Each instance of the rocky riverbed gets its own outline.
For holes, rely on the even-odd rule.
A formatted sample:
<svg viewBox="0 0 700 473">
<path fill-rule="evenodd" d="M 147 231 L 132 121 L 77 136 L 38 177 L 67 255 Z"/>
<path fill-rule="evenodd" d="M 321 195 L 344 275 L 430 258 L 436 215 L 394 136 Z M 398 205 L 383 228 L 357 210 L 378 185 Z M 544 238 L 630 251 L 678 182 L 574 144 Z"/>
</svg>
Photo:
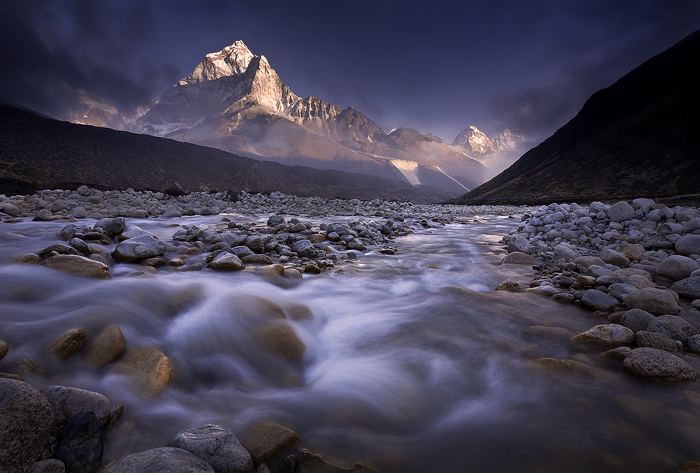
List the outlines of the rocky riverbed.
<svg viewBox="0 0 700 473">
<path fill-rule="evenodd" d="M 544 465 L 576 471 L 618 471 L 622 467 L 657 472 L 700 457 L 693 418 L 700 413 L 697 352 L 700 348 L 698 247 L 700 214 L 694 207 L 667 207 L 646 199 L 611 204 L 554 204 L 544 207 L 416 205 L 406 202 L 328 200 L 281 195 L 217 194 L 164 195 L 160 193 L 82 189 L 42 191 L 32 196 L 0 197 L 0 310 L 0 363 L 3 418 L 0 464 L 9 471 L 152 471 L 156 464 L 189 471 L 422 471 L 436 467 L 494 471 L 516 460 L 520 447 L 531 450 L 524 471 Z M 581 448 L 581 441 L 602 427 L 607 436 L 626 435 L 635 444 L 617 448 L 602 441 Z M 661 402 L 674 404 L 650 420 L 646 407 Z M 475 449 L 456 448 L 454 436 L 475 438 Z M 517 446 L 510 454 L 490 455 L 497 445 Z M 536 413 L 548 412 L 549 423 L 535 422 Z M 598 397 L 614 399 L 614 408 L 600 404 Z M 654 434 L 641 427 L 647 424 L 658 426 Z M 557 445 L 557 455 L 540 445 Z M 584 391 L 593 397 L 581 404 Z"/>
</svg>

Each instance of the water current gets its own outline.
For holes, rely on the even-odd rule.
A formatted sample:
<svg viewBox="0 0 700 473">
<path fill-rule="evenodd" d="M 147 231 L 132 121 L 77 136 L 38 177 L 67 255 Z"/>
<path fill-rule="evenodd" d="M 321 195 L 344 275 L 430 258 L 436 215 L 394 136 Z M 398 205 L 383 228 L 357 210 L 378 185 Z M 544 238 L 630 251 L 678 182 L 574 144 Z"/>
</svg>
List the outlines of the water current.
<svg viewBox="0 0 700 473">
<path fill-rule="evenodd" d="M 570 337 L 604 321 L 581 308 L 555 302 L 545 296 L 492 290 L 507 277 L 527 285 L 534 272 L 529 266 L 499 265 L 505 250 L 498 240 L 518 224 L 517 219 L 482 215 L 477 223 L 426 229 L 415 224 L 415 233 L 398 239 L 395 256 L 369 252 L 344 265 L 342 274 L 331 271 L 299 281 L 267 278 L 247 272 L 180 271 L 131 276 L 140 266 L 123 264 L 113 268 L 113 280 L 85 280 L 39 266 L 10 264 L 13 254 L 37 251 L 59 240 L 58 233 L 66 222 L 0 223 L 0 335 L 12 348 L 0 365 L 0 372 L 24 357 L 38 359 L 46 374 L 24 376 L 38 389 L 57 383 L 97 391 L 126 407 L 121 421 L 107 432 L 105 462 L 129 453 L 162 446 L 178 431 L 208 422 L 220 423 L 239 433 L 259 421 L 274 421 L 298 432 L 307 447 L 348 466 L 359 460 L 387 472 L 469 471 L 577 472 L 670 471 L 685 461 L 700 459 L 700 389 L 697 383 L 672 386 L 651 384 L 622 373 L 621 362 L 600 357 L 601 349 L 572 344 Z M 46 348 L 62 331 L 80 326 L 93 335 L 112 323 L 119 325 L 130 347 L 157 346 L 174 361 L 176 376 L 172 385 L 156 398 L 143 395 L 128 378 L 112 368 L 92 369 L 76 355 L 64 361 L 46 355 Z M 284 309 L 290 325 L 306 347 L 302 360 L 291 362 L 274 356 L 259 339 L 260 328 L 273 322 L 263 315 L 266 300 Z M 543 356 L 577 361 L 579 373 L 550 372 L 532 363 Z M 127 220 L 167 240 L 175 232 L 171 221 L 161 219 Z M 183 218 L 180 223 L 218 223 L 222 216 Z M 697 359 L 685 357 L 698 370 Z"/>
</svg>

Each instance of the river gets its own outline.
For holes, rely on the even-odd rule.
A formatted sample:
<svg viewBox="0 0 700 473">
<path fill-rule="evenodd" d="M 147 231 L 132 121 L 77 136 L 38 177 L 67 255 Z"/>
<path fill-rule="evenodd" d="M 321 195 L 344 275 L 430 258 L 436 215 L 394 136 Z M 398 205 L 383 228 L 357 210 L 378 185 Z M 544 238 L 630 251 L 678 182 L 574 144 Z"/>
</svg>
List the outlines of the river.
<svg viewBox="0 0 700 473">
<path fill-rule="evenodd" d="M 506 251 L 498 241 L 520 222 L 502 216 L 478 216 L 478 223 L 429 228 L 414 224 L 415 233 L 397 239 L 395 256 L 369 252 L 344 265 L 342 274 L 331 271 L 299 281 L 277 280 L 246 272 L 181 271 L 132 276 L 139 266 L 122 264 L 111 270 L 116 277 L 106 281 L 81 279 L 38 266 L 10 264 L 12 255 L 41 249 L 59 241 L 58 233 L 66 222 L 0 223 L 0 335 L 12 348 L 0 365 L 1 372 L 21 358 L 35 358 L 47 374 L 24 376 L 39 389 L 56 383 L 97 391 L 126 407 L 120 422 L 106 432 L 105 462 L 129 453 L 165 445 L 177 431 L 209 422 L 222 424 L 239 433 L 259 421 L 273 421 L 297 431 L 307 447 L 347 465 L 359 460 L 386 472 L 468 471 L 579 472 L 671 472 L 682 462 L 700 459 L 700 386 L 696 383 L 668 386 L 645 382 L 622 373 L 621 362 L 600 357 L 601 349 L 571 343 L 570 337 L 604 321 L 586 310 L 539 295 L 492 290 L 508 277 L 527 285 L 534 272 L 529 266 L 499 264 Z M 177 374 L 172 385 L 155 399 L 141 394 L 131 381 L 113 368 L 92 369 L 77 356 L 62 361 L 45 353 L 48 345 L 62 331 L 80 326 L 93 335 L 109 324 L 119 324 L 129 347 L 156 346 L 171 357 Z M 301 361 L 283 361 L 265 348 L 257 335 L 268 320 L 256 313 L 261 299 L 275 303 L 287 313 L 300 315 L 286 321 L 306 347 Z M 574 360 L 586 368 L 577 373 L 547 371 L 532 364 L 542 356 Z M 127 219 L 166 240 L 175 232 L 170 219 Z M 220 222 L 221 215 L 180 219 L 188 224 Z M 696 358 L 685 357 L 698 370 Z M 252 218 L 232 215 L 243 222 Z"/>
</svg>

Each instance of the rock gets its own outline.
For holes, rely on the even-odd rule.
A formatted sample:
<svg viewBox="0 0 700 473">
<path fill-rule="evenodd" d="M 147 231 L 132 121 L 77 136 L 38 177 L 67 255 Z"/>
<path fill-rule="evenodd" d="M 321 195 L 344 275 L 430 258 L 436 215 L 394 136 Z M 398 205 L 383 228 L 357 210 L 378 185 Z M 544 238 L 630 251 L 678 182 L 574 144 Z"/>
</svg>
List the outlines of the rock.
<svg viewBox="0 0 700 473">
<path fill-rule="evenodd" d="M 255 425 L 246 433 L 241 442 L 244 447 L 251 455 L 255 463 L 262 463 L 275 458 L 286 451 L 291 449 L 301 444 L 301 438 L 293 431 L 277 424 L 268 422 Z"/>
<path fill-rule="evenodd" d="M 213 467 L 197 456 L 185 450 L 169 447 L 161 447 L 136 453 L 120 458 L 106 468 L 103 473 L 214 473 Z"/>
<path fill-rule="evenodd" d="M 122 361 L 122 365 L 127 368 L 128 373 L 135 375 L 138 378 L 140 386 L 144 393 L 150 396 L 156 396 L 169 386 L 175 376 L 174 365 L 168 356 L 160 350 L 154 347 L 146 347 L 127 351 Z"/>
<path fill-rule="evenodd" d="M 211 465 L 216 473 L 250 473 L 253 468 L 253 461 L 250 454 L 240 443 L 231 430 L 216 424 L 206 424 L 201 426 L 185 430 L 179 433 L 168 442 L 167 446 L 179 448 L 191 452 Z"/>
<path fill-rule="evenodd" d="M 306 265 L 304 269 L 304 273 L 311 274 L 320 274 L 321 270 L 320 269 L 317 265 L 310 263 Z"/>
<path fill-rule="evenodd" d="M 155 238 L 149 235 L 145 235 L 126 240 L 118 244 L 112 255 L 117 262 L 135 262 L 143 259 L 160 256 L 164 254 L 166 250 L 166 244 Z"/>
<path fill-rule="evenodd" d="M 526 288 L 524 291 L 528 293 L 531 293 L 551 296 L 559 293 L 558 289 L 551 285 L 541 285 L 541 286 Z"/>
<path fill-rule="evenodd" d="M 693 271 L 698 269 L 699 267 L 698 263 L 688 257 L 679 255 L 673 255 L 664 259 L 657 267 L 657 275 L 662 276 L 677 281 L 684 279 L 689 277 Z M 699 291 L 700 289 L 700 282 L 699 284 Z"/>
<path fill-rule="evenodd" d="M 289 361 L 296 361 L 302 358 L 306 347 L 303 342 L 299 339 L 294 330 L 291 326 L 283 322 L 266 325 L 257 330 L 255 334 L 258 339 L 271 350 L 274 354 L 283 359 Z"/>
<path fill-rule="evenodd" d="M 108 424 L 112 407 L 110 401 L 103 395 L 99 393 L 73 387 L 68 387 L 57 385 L 53 385 L 44 389 L 42 393 L 51 405 L 55 416 L 54 421 L 57 426 L 61 426 L 67 420 L 75 417 L 81 412 L 85 410 L 93 412 L 98 420 L 100 427 L 104 427 Z"/>
<path fill-rule="evenodd" d="M 659 349 L 671 352 L 678 352 L 680 349 L 679 344 L 667 335 L 663 333 L 643 331 L 636 332 L 636 342 L 639 347 L 646 347 Z"/>
<path fill-rule="evenodd" d="M 0 464 L 3 472 L 11 473 L 24 471 L 27 467 L 41 458 L 42 452 L 49 439 L 53 424 L 53 412 L 50 404 L 42 394 L 28 383 L 11 379 L 0 378 L 0 434 Z"/>
<path fill-rule="evenodd" d="M 628 296 L 633 293 L 640 292 L 636 287 L 629 284 L 620 283 L 616 283 L 610 285 L 608 289 L 610 296 L 611 296 L 622 302 L 625 302 Z"/>
<path fill-rule="evenodd" d="M 506 279 L 495 288 L 495 290 L 516 291 L 521 289 L 520 285 L 515 281 L 511 279 Z"/>
<path fill-rule="evenodd" d="M 89 247 L 85 241 L 79 238 L 75 237 L 70 240 L 69 245 L 76 250 L 81 253 L 86 254 L 84 255 L 90 254 L 91 251 Z"/>
<path fill-rule="evenodd" d="M 65 473 L 65 466 L 63 462 L 57 459 L 50 459 L 36 462 L 29 468 L 28 473 Z"/>
<path fill-rule="evenodd" d="M 25 253 L 15 256 L 15 262 L 23 264 L 37 264 L 41 263 L 42 259 L 39 255 L 32 253 Z"/>
<path fill-rule="evenodd" d="M 674 315 L 679 313 L 680 309 L 674 297 L 666 291 L 654 288 L 645 288 L 637 292 L 628 295 L 625 300 L 626 305 L 630 308 L 636 308 L 641 309 L 655 315 L 670 314 Z"/>
<path fill-rule="evenodd" d="M 111 274 L 108 266 L 101 262 L 92 260 L 83 256 L 75 255 L 60 255 L 52 256 L 42 263 L 48 268 L 56 269 L 67 273 L 88 278 L 105 279 L 111 279 Z"/>
<path fill-rule="evenodd" d="M 572 303 L 576 300 L 574 295 L 573 294 L 565 293 L 559 293 L 551 296 L 552 300 L 554 300 L 558 302 L 568 303 Z"/>
<path fill-rule="evenodd" d="M 13 204 L 9 203 L 0 203 L 0 211 L 12 216 L 17 215 L 21 212 L 20 211 L 18 207 Z"/>
<path fill-rule="evenodd" d="M 700 276 L 696 276 L 692 277 L 689 277 L 676 282 L 670 288 L 681 296 L 686 297 L 690 299 L 700 299 Z"/>
<path fill-rule="evenodd" d="M 587 331 L 573 337 L 573 341 L 592 344 L 603 347 L 616 347 L 633 343 L 635 339 L 635 335 L 633 331 L 628 328 L 621 325 L 613 324 L 596 325 Z"/>
<path fill-rule="evenodd" d="M 700 254 L 700 235 L 690 234 L 683 236 L 675 242 L 675 251 L 681 255 L 688 256 L 695 254 Z"/>
<path fill-rule="evenodd" d="M 520 264 L 533 265 L 538 263 L 538 260 L 532 256 L 521 252 L 512 252 L 507 255 L 502 259 L 501 264 Z"/>
<path fill-rule="evenodd" d="M 142 229 L 140 226 L 132 225 L 126 230 L 121 233 L 121 238 L 131 239 L 142 236 L 150 236 L 154 238 L 157 238 L 155 234 Z"/>
<path fill-rule="evenodd" d="M 639 244 L 623 243 L 619 246 L 619 251 L 630 260 L 639 260 L 644 252 L 645 250 L 643 246 Z"/>
<path fill-rule="evenodd" d="M 112 325 L 107 327 L 87 345 L 83 358 L 86 363 L 95 367 L 100 368 L 113 361 L 126 350 L 126 341 L 120 329 L 117 325 Z"/>
<path fill-rule="evenodd" d="M 634 332 L 645 331 L 650 322 L 656 318 L 653 315 L 641 309 L 630 309 L 623 314 L 621 321 L 622 325 L 630 329 Z"/>
<path fill-rule="evenodd" d="M 308 240 L 301 240 L 294 242 L 291 246 L 292 251 L 296 253 L 301 257 L 305 257 L 312 258 L 316 256 L 316 250 L 312 243 Z"/>
<path fill-rule="evenodd" d="M 251 250 L 256 253 L 260 253 L 260 252 L 264 251 L 264 247 L 267 237 L 268 236 L 253 234 L 255 235 L 249 235 L 246 239 L 244 244 Z"/>
<path fill-rule="evenodd" d="M 528 254 L 530 251 L 531 247 L 528 241 L 524 236 L 520 235 L 515 235 L 510 238 L 507 245 L 507 249 L 509 253 L 518 252 Z"/>
<path fill-rule="evenodd" d="M 680 465 L 676 471 L 676 473 L 700 473 L 700 462 L 694 461 L 690 461 L 684 463 Z"/>
<path fill-rule="evenodd" d="M 101 228 L 106 232 L 114 236 L 121 234 L 127 228 L 125 218 L 123 217 L 117 217 L 113 218 L 104 218 L 99 220 L 94 224 L 93 229 Z"/>
<path fill-rule="evenodd" d="M 610 276 L 612 276 L 613 271 L 608 268 L 596 265 L 592 265 L 587 268 L 588 274 L 596 278 Z"/>
<path fill-rule="evenodd" d="M 546 357 L 537 359 L 532 362 L 535 366 L 545 369 L 549 371 L 558 372 L 578 372 L 575 366 L 570 360 L 559 359 Z"/>
<path fill-rule="evenodd" d="M 88 410 L 84 410 L 68 421 L 58 442 L 56 453 L 56 457 L 63 462 L 67 471 L 71 473 L 94 473 L 102 464 L 104 446 L 101 436 L 100 424 L 94 413 Z"/>
<path fill-rule="evenodd" d="M 345 468 L 330 462 L 326 458 L 319 454 L 312 452 L 307 449 L 302 449 L 300 456 L 301 458 L 301 468 L 298 470 L 307 473 L 380 473 L 375 469 L 373 468 L 358 462 L 349 468 Z"/>
<path fill-rule="evenodd" d="M 596 256 L 580 256 L 573 261 L 576 265 L 580 265 L 587 268 L 593 265 L 604 266 L 605 262 L 600 258 Z"/>
<path fill-rule="evenodd" d="M 612 274 L 614 276 L 619 277 L 625 280 L 629 280 L 633 276 L 640 276 L 644 278 L 653 283 L 654 279 L 653 275 L 647 271 L 643 269 L 633 268 L 622 268 L 614 271 Z"/>
<path fill-rule="evenodd" d="M 608 311 L 619 303 L 616 298 L 595 289 L 592 289 L 585 292 L 581 300 L 584 305 L 595 310 Z"/>
<path fill-rule="evenodd" d="M 663 315 L 652 320 L 647 327 L 647 331 L 663 333 L 675 340 L 678 340 L 684 343 L 688 340 L 688 338 L 698 333 L 698 332 L 692 325 L 682 318 L 674 315 Z"/>
<path fill-rule="evenodd" d="M 624 201 L 620 201 L 610 207 L 607 211 L 608 217 L 614 222 L 622 222 L 634 218 L 634 208 L 628 203 Z"/>
<path fill-rule="evenodd" d="M 600 254 L 600 258 L 605 262 L 617 266 L 621 267 L 625 267 L 630 264 L 630 260 L 621 252 L 610 249 L 604 249 Z"/>
<path fill-rule="evenodd" d="M 276 226 L 285 224 L 285 220 L 282 216 L 274 215 L 273 215 L 268 218 L 267 223 L 268 226 L 274 227 Z"/>
<path fill-rule="evenodd" d="M 0 359 L 1 361 L 8 352 L 9 350 L 9 345 L 4 340 L 0 339 Z"/>
<path fill-rule="evenodd" d="M 554 247 L 553 255 L 554 261 L 563 261 L 567 262 L 575 260 L 579 256 L 567 243 L 562 243 Z"/>
<path fill-rule="evenodd" d="M 626 373 L 659 382 L 671 382 L 694 381 L 699 377 L 698 373 L 687 363 L 678 357 L 668 352 L 659 349 L 642 347 L 635 349 L 626 357 L 623 363 L 623 368 Z"/>
<path fill-rule="evenodd" d="M 296 269 L 294 268 L 285 268 L 284 275 L 285 278 L 292 279 L 297 279 L 299 280 L 303 279 L 302 273 Z"/>
<path fill-rule="evenodd" d="M 236 246 L 232 248 L 231 247 L 230 253 L 234 254 L 240 258 L 255 254 L 251 249 L 246 246 L 240 245 L 241 246 Z"/>
<path fill-rule="evenodd" d="M 62 333 L 51 345 L 48 350 L 48 352 L 56 355 L 64 359 L 68 358 L 77 350 L 83 347 L 88 342 L 88 335 L 82 328 L 74 328 Z"/>
<path fill-rule="evenodd" d="M 172 206 L 167 209 L 166 210 L 162 215 L 163 218 L 178 218 L 182 216 L 180 212 L 176 207 Z"/>
<path fill-rule="evenodd" d="M 241 258 L 242 263 L 249 264 L 266 264 L 270 265 L 274 263 L 271 257 L 265 254 L 250 254 L 252 255 L 245 256 Z"/>
<path fill-rule="evenodd" d="M 613 349 L 612 349 L 602 353 L 602 356 L 609 358 L 623 360 L 633 351 L 630 347 L 618 347 Z"/>
<path fill-rule="evenodd" d="M 241 270 L 244 267 L 242 262 L 239 257 L 234 254 L 229 253 L 224 251 L 215 257 L 208 265 L 208 267 L 214 270 L 223 271 Z"/>
<path fill-rule="evenodd" d="M 700 334 L 698 334 L 690 336 L 686 342 L 686 344 L 688 351 L 696 353 L 700 353 Z"/>
</svg>

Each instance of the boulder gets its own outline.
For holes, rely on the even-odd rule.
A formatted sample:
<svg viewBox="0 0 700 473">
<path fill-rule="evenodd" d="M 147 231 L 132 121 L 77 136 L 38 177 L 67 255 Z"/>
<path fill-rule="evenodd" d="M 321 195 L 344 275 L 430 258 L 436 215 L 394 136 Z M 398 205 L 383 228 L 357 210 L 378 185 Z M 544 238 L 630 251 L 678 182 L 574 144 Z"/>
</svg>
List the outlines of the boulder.
<svg viewBox="0 0 700 473">
<path fill-rule="evenodd" d="M 623 283 L 616 283 L 610 285 L 608 289 L 610 295 L 620 301 L 625 302 L 628 296 L 633 293 L 639 292 L 639 289 L 632 285 Z"/>
<path fill-rule="evenodd" d="M 666 334 L 658 332 L 638 331 L 636 334 L 636 342 L 639 347 L 646 347 L 659 349 L 671 352 L 679 352 L 682 346 Z"/>
<path fill-rule="evenodd" d="M 180 432 L 168 442 L 167 446 L 179 448 L 191 452 L 211 465 L 216 473 L 250 473 L 253 468 L 253 461 L 251 455 L 240 443 L 231 430 L 216 424 L 206 424 Z"/>
<path fill-rule="evenodd" d="M 593 265 L 604 266 L 605 262 L 600 258 L 596 256 L 580 256 L 573 261 L 576 265 L 580 265 L 587 268 Z"/>
<path fill-rule="evenodd" d="M 692 325 L 682 318 L 674 315 L 663 315 L 652 320 L 647 327 L 647 331 L 663 333 L 675 340 L 678 340 L 684 343 L 688 340 L 688 338 L 698 333 L 698 332 Z"/>
<path fill-rule="evenodd" d="M 112 407 L 110 401 L 103 395 L 99 393 L 73 387 L 68 387 L 57 385 L 53 385 L 44 389 L 42 393 L 50 404 L 53 410 L 55 418 L 55 425 L 60 426 L 69 419 L 74 418 L 82 411 L 87 410 L 94 413 L 99 423 L 100 427 L 104 427 L 108 424 Z"/>
<path fill-rule="evenodd" d="M 645 288 L 637 292 L 631 293 L 626 297 L 625 302 L 628 308 L 637 308 L 648 312 L 655 315 L 670 314 L 674 315 L 679 313 L 680 309 L 676 300 L 669 292 L 654 288 Z"/>
<path fill-rule="evenodd" d="M 25 471 L 27 467 L 41 458 L 43 450 L 48 441 L 53 425 L 53 411 L 50 404 L 39 391 L 27 383 L 12 379 L 0 378 L 0 464 L 3 472 L 12 473 Z"/>
<path fill-rule="evenodd" d="M 507 245 L 507 249 L 509 253 L 515 252 L 519 252 L 529 254 L 531 247 L 528 241 L 524 236 L 516 234 L 510 238 Z"/>
<path fill-rule="evenodd" d="M 83 256 L 75 255 L 63 255 L 59 254 L 48 258 L 42 264 L 49 268 L 56 269 L 71 274 L 88 278 L 105 279 L 111 279 L 111 274 L 108 266 L 98 261 L 92 260 Z"/>
<path fill-rule="evenodd" d="M 689 234 L 683 236 L 675 242 L 675 246 L 676 252 L 682 255 L 689 256 L 695 254 L 700 255 L 700 235 Z"/>
<path fill-rule="evenodd" d="M 686 346 L 689 352 L 700 353 L 700 334 L 696 334 L 688 338 L 686 342 Z"/>
<path fill-rule="evenodd" d="M 681 296 L 686 297 L 690 299 L 700 299 L 700 276 L 696 276 L 692 277 L 689 277 L 676 282 L 670 288 Z"/>
<path fill-rule="evenodd" d="M 88 336 L 84 329 L 78 328 L 73 328 L 62 333 L 51 345 L 48 350 L 48 352 L 56 355 L 64 359 L 68 358 L 77 350 L 83 347 L 88 342 Z"/>
<path fill-rule="evenodd" d="M 126 371 L 138 378 L 141 389 L 149 396 L 155 396 L 161 393 L 171 383 L 175 376 L 174 365 L 168 356 L 160 350 L 154 347 L 145 347 L 127 351 L 122 361 L 122 365 L 126 368 Z"/>
<path fill-rule="evenodd" d="M 123 217 L 116 217 L 112 218 L 104 218 L 99 220 L 94 224 L 93 229 L 101 228 L 106 232 L 114 236 L 122 233 L 127 228 L 125 218 Z"/>
<path fill-rule="evenodd" d="M 30 467 L 27 473 L 65 473 L 66 471 L 65 466 L 63 462 L 57 459 L 50 459 L 36 462 Z"/>
<path fill-rule="evenodd" d="M 221 271 L 228 271 L 239 270 L 244 267 L 242 262 L 239 257 L 234 254 L 224 251 L 215 257 L 208 265 L 208 267 L 214 270 Z"/>
<path fill-rule="evenodd" d="M 255 463 L 262 463 L 275 458 L 286 451 L 290 450 L 301 444 L 301 438 L 293 431 L 278 424 L 267 422 L 255 425 L 242 437 L 241 442 L 244 447 L 251 455 Z"/>
<path fill-rule="evenodd" d="M 90 342 L 88 343 L 83 356 L 83 359 L 86 363 L 95 367 L 100 368 L 113 361 L 126 350 L 126 341 L 120 329 L 117 325 L 112 325 L 107 327 Z"/>
<path fill-rule="evenodd" d="M 126 240 L 118 244 L 112 255 L 117 262 L 135 262 L 143 259 L 160 256 L 164 254 L 166 250 L 166 244 L 150 235 L 144 235 Z"/>
<path fill-rule="evenodd" d="M 678 357 L 666 351 L 653 348 L 642 347 L 635 349 L 627 356 L 623 362 L 623 368 L 626 373 L 658 382 L 673 382 L 694 381 L 698 379 L 699 375 L 689 364 Z"/>
<path fill-rule="evenodd" d="M 309 240 L 301 240 L 294 242 L 291 246 L 292 251 L 296 253 L 301 257 L 306 257 L 311 258 L 315 257 L 316 253 L 316 249 L 313 245 Z"/>
<path fill-rule="evenodd" d="M 634 208 L 630 204 L 625 201 L 621 201 L 614 204 L 607 209 L 607 213 L 609 218 L 614 222 L 622 222 L 634 218 Z"/>
<path fill-rule="evenodd" d="M 621 321 L 622 325 L 630 329 L 634 332 L 645 331 L 650 322 L 655 319 L 655 316 L 641 309 L 630 309 L 623 314 Z"/>
<path fill-rule="evenodd" d="M 609 310 L 619 303 L 617 299 L 601 291 L 594 289 L 592 289 L 585 292 L 581 300 L 582 304 L 595 310 L 607 311 Z"/>
<path fill-rule="evenodd" d="M 688 257 L 680 255 L 672 255 L 664 259 L 657 267 L 657 275 L 662 276 L 677 281 L 687 278 L 691 275 L 691 273 L 699 268 L 698 263 Z"/>
<path fill-rule="evenodd" d="M 274 215 L 273 215 L 268 218 L 267 223 L 268 226 L 274 227 L 276 226 L 285 224 L 285 220 L 282 216 Z"/>
<path fill-rule="evenodd" d="M 132 454 L 118 459 L 104 470 L 104 473 L 170 473 L 174 472 L 181 473 L 215 473 L 213 468 L 205 461 L 193 454 L 183 449 L 168 447 L 164 447 L 144 451 Z"/>
<path fill-rule="evenodd" d="M 555 246 L 553 253 L 553 257 L 555 261 L 562 261 L 569 262 L 575 260 L 579 256 L 578 253 L 567 244 L 562 243 Z"/>
<path fill-rule="evenodd" d="M 256 337 L 276 355 L 281 358 L 288 361 L 296 361 L 302 358 L 306 347 L 303 342 L 299 339 L 294 330 L 291 326 L 284 322 L 280 322 L 266 325 L 258 329 L 255 333 Z"/>
<path fill-rule="evenodd" d="M 619 247 L 619 251 L 630 260 L 639 260 L 645 251 L 644 247 L 641 244 L 623 243 Z"/>
<path fill-rule="evenodd" d="M 628 328 L 621 325 L 613 324 L 606 324 L 602 325 L 598 325 L 574 337 L 573 341 L 592 344 L 599 346 L 612 348 L 633 343 L 635 339 L 635 335 L 633 331 Z"/>
<path fill-rule="evenodd" d="M 9 345 L 4 340 L 0 339 L 0 359 L 1 361 L 8 352 L 9 350 Z"/>
<path fill-rule="evenodd" d="M 88 410 L 84 410 L 68 421 L 57 444 L 56 457 L 63 462 L 67 471 L 71 473 L 94 473 L 102 464 L 104 446 L 101 436 L 101 429 L 97 418 L 94 413 Z"/>
<path fill-rule="evenodd" d="M 600 254 L 600 258 L 606 263 L 621 267 L 627 267 L 630 263 L 630 259 L 620 252 L 610 249 L 604 249 Z"/>
</svg>

